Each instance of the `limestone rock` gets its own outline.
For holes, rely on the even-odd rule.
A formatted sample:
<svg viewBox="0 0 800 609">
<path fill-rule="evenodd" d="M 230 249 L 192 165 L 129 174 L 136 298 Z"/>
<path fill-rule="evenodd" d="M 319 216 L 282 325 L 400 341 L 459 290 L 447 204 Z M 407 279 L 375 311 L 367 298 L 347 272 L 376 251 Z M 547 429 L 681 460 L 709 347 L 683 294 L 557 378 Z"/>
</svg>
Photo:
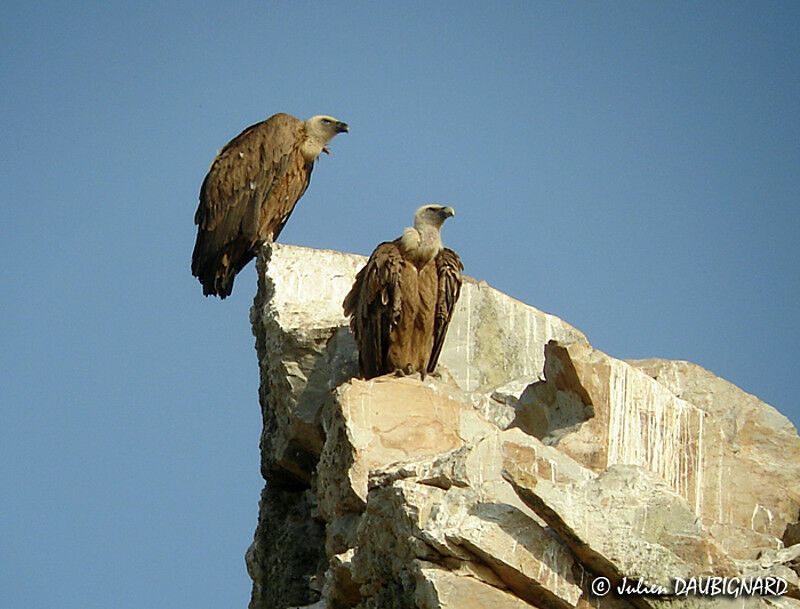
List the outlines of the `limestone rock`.
<svg viewBox="0 0 800 609">
<path fill-rule="evenodd" d="M 245 561 L 253 583 L 250 609 L 469 609 L 473 607 L 563 609 L 798 607 L 796 537 L 800 504 L 800 440 L 791 424 L 774 409 L 693 364 L 655 360 L 624 362 L 593 349 L 580 332 L 568 324 L 470 279 L 466 280 L 441 357 L 440 376 L 356 380 L 356 349 L 340 305 L 365 257 L 274 244 L 258 259 L 259 289 L 251 314 L 261 375 L 260 394 L 263 420 L 261 469 L 266 482 L 259 508 L 258 527 Z M 655 584 L 690 575 L 749 573 L 786 578 L 790 597 L 738 599 L 623 595 L 596 596 L 590 587 L 596 576 L 642 578 Z"/>
<path fill-rule="evenodd" d="M 452 374 L 459 387 L 468 391 L 488 391 L 524 376 L 541 377 L 544 361 L 542 346 L 552 339 L 567 343 L 586 342 L 585 335 L 557 317 L 545 313 L 502 294 L 485 283 L 468 280 L 464 285 L 448 333 L 440 361 Z"/>
<path fill-rule="evenodd" d="M 550 474 L 552 450 L 515 429 L 501 433 L 494 431 L 450 454 L 450 459 L 436 459 L 391 467 L 374 472 L 363 528 L 375 526 L 368 504 L 380 504 L 383 497 L 404 497 L 404 506 L 412 508 L 411 535 L 425 544 L 425 555 L 417 557 L 444 565 L 451 558 L 468 564 L 476 572 L 482 566 L 493 574 L 492 578 L 478 577 L 491 585 L 499 582 L 525 601 L 556 607 L 574 607 L 582 593 L 573 576 L 576 564 L 570 552 L 528 508 L 514 497 L 507 485 L 502 483 L 499 453 L 507 442 L 515 441 L 519 451 L 540 452 L 539 460 L 546 463 Z M 458 485 L 430 488 L 431 474 L 437 469 L 461 472 Z M 360 547 L 369 552 L 372 537 L 361 530 Z M 393 527 L 395 523 L 379 522 L 378 527 Z M 452 467 L 453 461 L 460 462 L 460 466 Z"/>
<path fill-rule="evenodd" d="M 328 519 L 352 511 L 360 511 L 366 502 L 369 472 L 381 466 L 415 457 L 433 455 L 452 450 L 494 429 L 470 404 L 459 400 L 457 389 L 452 390 L 433 380 L 420 381 L 409 378 L 381 377 L 367 381 L 355 379 L 340 386 L 336 391 L 325 427 L 327 438 L 320 457 L 317 485 L 323 515 Z"/>
<path fill-rule="evenodd" d="M 698 512 L 706 525 L 725 543 L 732 547 L 741 544 L 753 557 L 759 546 L 776 545 L 774 538 L 783 538 L 786 546 L 800 543 L 800 528 L 794 539 L 790 533 L 797 524 L 800 501 L 800 441 L 796 430 L 789 420 L 774 408 L 705 369 L 691 362 L 650 359 L 629 362 L 635 367 L 653 378 L 676 396 L 693 404 L 705 413 L 704 442 L 704 475 L 706 480 L 701 508 Z M 729 480 L 736 480 L 736 485 L 730 485 Z"/>
<path fill-rule="evenodd" d="M 797 513 L 800 482 L 800 439 L 789 421 L 771 407 L 694 364 L 651 360 L 632 364 L 611 357 L 581 342 L 563 346 L 552 341 L 546 348 L 545 382 L 535 383 L 530 390 L 536 398 L 528 402 L 523 420 L 538 421 L 523 428 L 551 443 L 597 473 L 615 464 L 635 464 L 658 475 L 676 492 L 686 499 L 706 527 L 730 554 L 739 559 L 754 558 L 760 548 L 775 547 Z M 585 423 L 575 425 L 585 415 Z"/>
<path fill-rule="evenodd" d="M 455 575 L 449 570 L 431 566 L 419 568 L 416 584 L 415 598 L 416 606 L 422 609 L 485 609 L 489 607 L 496 609 L 525 609 L 531 606 L 511 594 L 473 578 Z"/>
<path fill-rule="evenodd" d="M 800 543 L 789 547 L 776 550 L 770 549 L 763 550 L 755 561 L 740 561 L 740 570 L 748 576 L 765 577 L 779 577 L 787 583 L 787 590 L 786 595 L 795 599 L 800 599 Z"/>
<path fill-rule="evenodd" d="M 788 524 L 783 536 L 782 539 L 784 546 L 788 546 L 795 545 L 800 543 L 800 522 L 794 522 L 789 524 Z"/>
<path fill-rule="evenodd" d="M 483 583 L 478 589 L 491 588 L 508 590 L 518 598 L 535 604 L 540 602 L 553 607 L 573 607 L 582 594 L 573 580 L 574 559 L 565 547 L 525 513 L 513 506 L 483 498 L 475 490 L 453 486 L 446 490 L 426 485 L 415 477 L 394 480 L 387 486 L 375 486 L 371 489 L 360 529 L 354 563 L 368 597 L 381 598 L 384 603 L 395 595 L 402 597 L 412 594 L 430 597 L 430 586 L 419 589 L 420 581 L 438 581 L 443 568 L 465 581 L 464 576 Z M 509 596 L 487 589 L 480 595 L 500 599 Z M 413 582 L 414 588 L 405 588 L 403 582 Z M 470 587 L 461 586 L 461 594 Z M 423 566 L 436 567 L 432 572 Z M 387 557 L 386 548 L 393 548 Z"/>
<path fill-rule="evenodd" d="M 566 483 L 554 483 L 545 478 L 530 475 L 516 460 L 508 459 L 505 463 L 505 475 L 522 499 L 544 519 L 569 546 L 578 558 L 594 572 L 607 577 L 616 583 L 625 577 L 631 580 L 642 580 L 649 585 L 670 588 L 672 578 L 715 574 L 732 576 L 736 571 L 732 560 L 720 550 L 697 524 L 695 515 L 684 499 L 675 493 L 661 480 L 641 468 L 633 466 L 614 465 L 587 482 L 585 478 Z"/>
</svg>

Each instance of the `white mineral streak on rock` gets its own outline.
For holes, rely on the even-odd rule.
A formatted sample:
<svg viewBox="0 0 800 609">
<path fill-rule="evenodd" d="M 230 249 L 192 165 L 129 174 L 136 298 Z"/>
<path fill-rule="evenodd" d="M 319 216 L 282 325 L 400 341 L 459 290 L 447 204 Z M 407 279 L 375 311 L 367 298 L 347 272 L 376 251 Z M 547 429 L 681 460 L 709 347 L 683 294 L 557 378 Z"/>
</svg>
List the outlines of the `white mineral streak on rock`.
<svg viewBox="0 0 800 609">
<path fill-rule="evenodd" d="M 563 347 L 555 346 L 548 349 L 548 356 L 560 360 L 552 368 L 559 371 L 561 380 L 548 380 L 556 385 L 555 394 L 569 392 L 583 395 L 580 399 L 592 403 L 595 415 L 588 424 L 561 437 L 558 446 L 597 471 L 615 464 L 637 465 L 659 475 L 676 492 L 682 496 L 696 509 L 702 510 L 703 466 L 702 440 L 704 412 L 691 404 L 678 398 L 650 377 L 622 361 L 608 356 L 586 345 L 577 343 Z M 565 370 L 575 370 L 568 375 Z"/>
<path fill-rule="evenodd" d="M 636 465 L 659 475 L 677 493 L 684 497 L 726 550 L 739 559 L 749 558 L 760 548 L 773 546 L 789 524 L 797 519 L 797 502 L 792 493 L 800 484 L 800 442 L 793 427 L 774 409 L 697 366 L 680 363 L 680 373 L 659 360 L 629 363 L 610 357 L 582 342 L 564 346 L 553 344 L 547 346 L 548 380 L 533 392 L 539 399 L 525 408 L 542 413 L 555 412 L 577 401 L 591 404 L 594 414 L 581 425 L 563 432 L 552 428 L 540 433 L 576 460 L 598 472 L 614 464 Z M 688 399 L 696 399 L 702 408 Z M 719 392 L 709 393 L 709 386 Z M 667 371 L 663 379 L 658 372 Z"/>
<path fill-rule="evenodd" d="M 622 361 L 608 358 L 610 366 L 609 395 L 610 416 L 607 465 L 620 464 L 638 465 L 660 475 L 674 491 L 682 496 L 700 512 L 702 496 L 698 489 L 702 488 L 702 422 L 704 413 L 692 405 L 677 398 L 648 376 L 632 368 Z"/>
<path fill-rule="evenodd" d="M 694 510 L 697 515 L 702 513 L 701 507 L 703 500 L 704 469 L 705 457 L 703 440 L 705 432 L 704 421 L 706 416 L 698 416 L 698 432 L 697 453 L 698 465 L 694 491 L 695 497 Z"/>
<path fill-rule="evenodd" d="M 794 427 L 788 419 L 772 407 L 698 365 L 683 361 L 648 359 L 628 362 L 650 376 L 676 396 L 704 411 L 702 442 L 703 450 L 702 508 L 697 513 L 720 541 L 736 558 L 750 558 L 762 547 L 776 547 L 788 524 L 797 521 L 800 492 L 800 440 Z"/>
</svg>

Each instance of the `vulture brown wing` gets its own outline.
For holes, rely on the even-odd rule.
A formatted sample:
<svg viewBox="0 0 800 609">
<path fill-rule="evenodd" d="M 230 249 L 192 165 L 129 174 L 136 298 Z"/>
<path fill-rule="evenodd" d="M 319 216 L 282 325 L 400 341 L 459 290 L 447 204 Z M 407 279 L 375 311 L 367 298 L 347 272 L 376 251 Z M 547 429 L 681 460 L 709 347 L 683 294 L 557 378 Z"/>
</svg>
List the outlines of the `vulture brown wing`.
<svg viewBox="0 0 800 609">
<path fill-rule="evenodd" d="M 223 222 L 230 229 L 237 230 L 241 228 L 235 224 L 254 222 L 245 218 L 248 213 L 257 215 L 260 205 L 265 201 L 276 182 L 285 170 L 298 137 L 298 132 L 303 122 L 289 115 L 281 113 L 247 128 L 223 148 L 214 160 L 201 188 L 199 205 L 195 217 L 195 222 L 202 230 L 213 231 Z M 230 222 L 235 217 L 239 222 Z"/>
<path fill-rule="evenodd" d="M 216 294 L 223 298 L 231 292 L 235 275 L 254 257 L 253 245 L 264 239 L 259 236 L 259 230 L 265 219 L 261 217 L 263 205 L 279 184 L 285 189 L 286 180 L 281 179 L 297 158 L 296 147 L 303 122 L 286 114 L 276 114 L 267 120 L 249 127 L 224 147 L 216 157 L 201 187 L 199 204 L 195 216 L 198 232 L 192 258 L 192 273 L 200 279 L 205 294 Z M 297 199 L 293 199 L 287 214 L 284 210 L 267 210 L 281 215 L 270 224 L 284 223 Z M 307 177 L 298 190 L 301 194 L 307 184 Z"/>
<path fill-rule="evenodd" d="M 438 290 L 434 322 L 434 343 L 427 369 L 429 373 L 434 372 L 441 352 L 447 330 L 459 296 L 462 283 L 462 277 L 463 265 L 458 255 L 451 249 L 445 248 L 436 256 L 436 265 L 438 277 Z"/>
<path fill-rule="evenodd" d="M 368 379 L 390 372 L 387 368 L 387 355 L 391 330 L 397 325 L 402 305 L 402 295 L 401 274 L 403 262 L 399 247 L 399 240 L 382 243 L 376 248 L 363 268 L 358 272 L 353 286 L 343 302 L 344 313 L 351 318 L 350 324 L 359 352 L 359 368 L 361 376 Z"/>
</svg>

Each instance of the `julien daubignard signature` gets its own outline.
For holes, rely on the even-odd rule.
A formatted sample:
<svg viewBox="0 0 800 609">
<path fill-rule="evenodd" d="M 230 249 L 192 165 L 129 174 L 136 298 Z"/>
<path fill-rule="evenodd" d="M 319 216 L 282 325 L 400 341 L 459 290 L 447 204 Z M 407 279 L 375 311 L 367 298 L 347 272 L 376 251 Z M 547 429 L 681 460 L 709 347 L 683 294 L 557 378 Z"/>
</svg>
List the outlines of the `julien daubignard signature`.
<svg viewBox="0 0 800 609">
<path fill-rule="evenodd" d="M 786 593 L 788 586 L 787 581 L 779 577 L 768 576 L 734 577 L 706 576 L 708 577 L 673 578 L 670 586 L 650 584 L 640 579 L 630 579 L 623 577 L 613 590 L 620 596 L 724 596 L 733 598 L 757 596 L 779 597 Z M 598 596 L 605 596 L 613 589 L 608 578 L 600 576 L 594 579 L 591 585 L 592 592 Z"/>
</svg>

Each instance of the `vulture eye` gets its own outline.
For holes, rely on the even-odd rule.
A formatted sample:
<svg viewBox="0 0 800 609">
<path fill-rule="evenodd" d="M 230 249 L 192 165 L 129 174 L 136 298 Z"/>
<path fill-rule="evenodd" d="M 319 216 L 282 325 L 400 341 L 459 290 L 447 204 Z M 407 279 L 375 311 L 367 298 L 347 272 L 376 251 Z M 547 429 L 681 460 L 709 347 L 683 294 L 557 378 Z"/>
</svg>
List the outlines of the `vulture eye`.
<svg viewBox="0 0 800 609">
<path fill-rule="evenodd" d="M 322 122 L 326 123 L 326 124 L 331 122 L 330 119 L 326 118 L 322 119 Z"/>
</svg>

